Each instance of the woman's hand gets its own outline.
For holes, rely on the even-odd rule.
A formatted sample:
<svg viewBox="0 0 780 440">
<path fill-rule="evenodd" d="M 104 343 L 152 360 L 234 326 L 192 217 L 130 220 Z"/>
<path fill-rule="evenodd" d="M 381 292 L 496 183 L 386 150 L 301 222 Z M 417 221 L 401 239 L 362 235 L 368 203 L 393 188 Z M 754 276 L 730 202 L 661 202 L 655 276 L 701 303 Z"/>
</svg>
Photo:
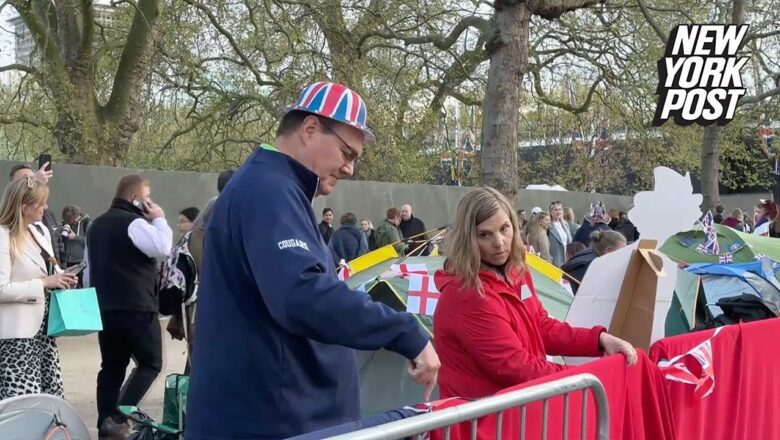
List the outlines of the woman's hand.
<svg viewBox="0 0 780 440">
<path fill-rule="evenodd" d="M 43 284 L 46 289 L 54 290 L 59 289 L 66 289 L 77 286 L 77 277 L 74 273 L 62 272 L 43 278 Z"/>
<path fill-rule="evenodd" d="M 626 357 L 628 366 L 632 366 L 636 364 L 638 358 L 636 350 L 630 343 L 606 332 L 602 332 L 599 337 L 599 344 L 606 354 L 610 355 L 618 353 L 623 353 Z"/>
<path fill-rule="evenodd" d="M 50 164 L 49 162 L 45 162 L 35 174 L 35 179 L 45 184 L 48 184 L 48 182 L 53 176 L 53 170 L 45 170 Z"/>
</svg>

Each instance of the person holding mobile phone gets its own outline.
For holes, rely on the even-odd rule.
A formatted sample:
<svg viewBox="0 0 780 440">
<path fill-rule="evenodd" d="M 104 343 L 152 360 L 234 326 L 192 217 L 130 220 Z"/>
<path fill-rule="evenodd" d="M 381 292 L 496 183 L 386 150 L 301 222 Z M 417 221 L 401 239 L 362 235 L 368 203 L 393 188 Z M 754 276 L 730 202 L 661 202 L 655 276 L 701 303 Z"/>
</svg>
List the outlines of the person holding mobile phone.
<svg viewBox="0 0 780 440">
<path fill-rule="evenodd" d="M 51 290 L 67 289 L 76 286 L 76 275 L 58 272 L 56 264 L 52 264 L 53 252 L 45 228 L 39 233 L 34 225 L 40 222 L 46 207 L 49 190 L 45 184 L 32 176 L 16 180 L 7 186 L 0 205 L 0 400 L 26 394 L 50 394 L 63 398 L 63 389 L 59 355 L 55 339 L 47 336 L 47 318 Z"/>
<path fill-rule="evenodd" d="M 84 275 L 85 283 L 96 289 L 104 327 L 98 336 L 102 362 L 97 381 L 98 428 L 100 437 L 126 438 L 129 431 L 129 423 L 117 410 L 118 405 L 137 406 L 162 369 L 162 338 L 158 316 L 159 302 L 156 289 L 157 273 L 157 258 L 165 258 L 172 249 L 173 232 L 165 220 L 163 208 L 151 201 L 150 181 L 139 175 L 129 175 L 120 179 L 109 210 L 94 220 L 87 232 L 86 258 L 88 265 Z M 127 367 L 132 357 L 136 364 L 135 372 L 124 385 Z"/>
</svg>

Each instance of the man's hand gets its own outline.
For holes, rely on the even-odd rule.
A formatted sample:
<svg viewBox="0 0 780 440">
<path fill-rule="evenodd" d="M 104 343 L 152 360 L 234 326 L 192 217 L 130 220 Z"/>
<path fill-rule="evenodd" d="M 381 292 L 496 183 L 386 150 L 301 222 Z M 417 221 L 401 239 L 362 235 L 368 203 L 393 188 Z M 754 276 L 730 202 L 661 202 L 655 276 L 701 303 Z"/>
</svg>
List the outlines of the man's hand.
<svg viewBox="0 0 780 440">
<path fill-rule="evenodd" d="M 438 371 L 441 365 L 437 354 L 430 340 L 420 354 L 413 360 L 409 362 L 407 370 L 409 374 L 417 384 L 425 386 L 424 396 L 424 400 L 428 401 L 437 382 L 437 377 Z"/>
<path fill-rule="evenodd" d="M 45 162 L 35 175 L 35 178 L 45 184 L 48 184 L 48 182 L 53 176 L 53 171 L 45 169 L 49 166 L 49 162 Z"/>
<path fill-rule="evenodd" d="M 632 366 L 636 364 L 638 359 L 636 349 L 628 342 L 605 332 L 602 332 L 599 337 L 599 343 L 601 347 L 607 355 L 610 355 L 618 353 L 623 353 L 626 357 L 628 366 Z"/>
<path fill-rule="evenodd" d="M 164 212 L 162 208 L 158 205 L 153 202 L 149 201 L 145 201 L 144 203 L 146 207 L 147 212 L 146 213 L 146 219 L 153 220 L 157 218 L 164 218 Z"/>
</svg>

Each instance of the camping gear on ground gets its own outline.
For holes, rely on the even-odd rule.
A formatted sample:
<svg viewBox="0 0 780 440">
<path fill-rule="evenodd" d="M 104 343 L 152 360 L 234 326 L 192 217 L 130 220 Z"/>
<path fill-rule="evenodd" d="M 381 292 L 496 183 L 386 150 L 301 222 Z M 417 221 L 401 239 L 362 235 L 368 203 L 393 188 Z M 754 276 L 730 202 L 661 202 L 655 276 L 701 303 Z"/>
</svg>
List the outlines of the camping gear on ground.
<svg viewBox="0 0 780 440">
<path fill-rule="evenodd" d="M 185 424 L 185 419 L 189 381 L 189 377 L 181 374 L 171 374 L 165 377 L 164 407 L 163 408 L 163 424 L 170 427 L 174 427 L 183 432 Z"/>
<path fill-rule="evenodd" d="M 719 326 L 725 325 L 736 324 L 740 322 L 748 322 L 776 317 L 766 306 L 760 298 L 750 294 L 743 294 L 735 297 L 723 298 L 717 301 L 717 306 L 723 310 L 723 314 L 715 318 Z"/>
<path fill-rule="evenodd" d="M 59 397 L 43 394 L 29 394 L 6 399 L 0 402 L 0 439 L 7 440 L 27 440 L 36 439 L 59 440 L 90 440 L 89 431 L 77 412 L 69 403 Z"/>
<path fill-rule="evenodd" d="M 137 431 L 131 439 L 138 440 L 180 440 L 183 435 L 185 423 L 186 399 L 188 391 L 189 377 L 181 374 L 171 374 L 165 377 L 165 389 L 163 403 L 163 418 L 162 423 L 157 422 L 134 406 L 119 406 L 120 411 L 127 417 L 135 422 Z"/>
<path fill-rule="evenodd" d="M 780 284 L 775 275 L 774 263 L 766 259 L 740 264 L 694 264 L 687 267 L 685 271 L 702 277 L 702 281 L 707 307 L 714 318 L 724 313 L 716 304 L 720 299 L 738 296 L 744 293 L 758 297 L 771 312 L 776 316 L 780 315 Z"/>
<path fill-rule="evenodd" d="M 697 275 L 689 273 L 678 268 L 672 303 L 669 310 L 665 324 L 665 337 L 674 336 L 691 332 L 694 328 L 698 319 L 699 321 L 703 315 L 701 309 L 706 305 L 706 300 L 698 300 L 699 297 L 703 298 L 703 294 L 701 291 L 701 278 Z"/>
<path fill-rule="evenodd" d="M 103 329 L 96 291 L 93 287 L 80 289 L 57 290 L 52 292 L 47 325 L 47 335 L 51 337 L 72 336 L 81 336 L 101 331 Z"/>
<path fill-rule="evenodd" d="M 665 254 L 676 261 L 692 265 L 709 263 L 714 266 L 739 267 L 743 264 L 755 263 L 759 260 L 766 260 L 770 263 L 776 279 L 780 276 L 780 240 L 748 234 L 722 225 L 714 225 L 719 246 L 719 253 L 711 254 L 704 253 L 701 247 L 705 241 L 704 231 L 699 228 L 677 234 L 669 238 L 660 249 Z M 717 280 L 728 275 L 711 273 L 707 284 L 703 284 L 704 274 L 692 273 L 687 268 L 678 272 L 678 281 L 675 288 L 675 298 L 666 323 L 667 337 L 717 325 L 714 320 L 723 313 L 716 303 L 721 298 L 737 296 L 743 293 L 739 286 L 722 293 L 723 286 Z M 762 269 L 750 271 L 756 274 L 762 273 Z M 755 291 L 751 287 L 745 291 Z"/>
<path fill-rule="evenodd" d="M 131 421 L 136 432 L 131 434 L 128 440 L 161 440 L 180 439 L 183 435 L 183 431 L 154 421 L 151 417 L 134 406 L 118 406 L 120 412 Z"/>
</svg>

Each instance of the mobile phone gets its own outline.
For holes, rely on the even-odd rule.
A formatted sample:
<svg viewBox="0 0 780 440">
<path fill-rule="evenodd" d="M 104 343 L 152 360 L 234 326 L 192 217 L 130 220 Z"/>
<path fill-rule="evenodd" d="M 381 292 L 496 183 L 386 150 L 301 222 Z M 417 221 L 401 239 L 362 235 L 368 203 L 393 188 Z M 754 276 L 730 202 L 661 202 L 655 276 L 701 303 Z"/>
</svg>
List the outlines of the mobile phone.
<svg viewBox="0 0 780 440">
<path fill-rule="evenodd" d="M 148 214 L 148 206 L 146 202 L 137 198 L 133 198 L 132 204 L 137 208 L 143 212 Z"/>
<path fill-rule="evenodd" d="M 83 262 L 77 265 L 69 267 L 68 268 L 64 270 L 64 272 L 78 275 L 80 273 L 86 268 L 86 264 Z"/>
<path fill-rule="evenodd" d="M 48 164 L 45 169 L 45 171 L 50 171 L 52 170 L 51 155 L 49 154 L 43 154 L 43 153 L 39 155 L 38 160 L 38 169 L 42 169 L 40 168 L 44 166 L 44 164 Z"/>
</svg>

